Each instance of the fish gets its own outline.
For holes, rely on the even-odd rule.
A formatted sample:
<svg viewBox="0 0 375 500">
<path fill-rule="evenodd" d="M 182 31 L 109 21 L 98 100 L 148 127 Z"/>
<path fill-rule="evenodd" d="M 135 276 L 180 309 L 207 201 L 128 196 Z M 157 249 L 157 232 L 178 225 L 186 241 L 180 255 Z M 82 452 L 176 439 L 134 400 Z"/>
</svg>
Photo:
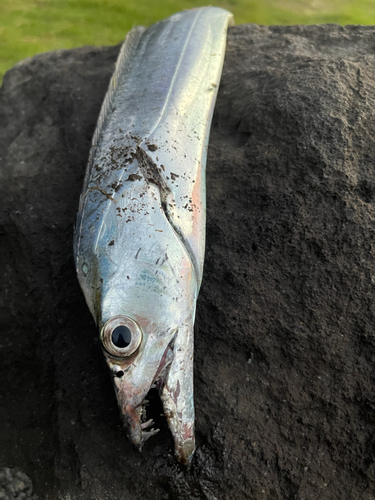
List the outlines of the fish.
<svg viewBox="0 0 375 500">
<path fill-rule="evenodd" d="M 206 201 L 205 171 L 210 127 L 222 71 L 228 26 L 233 24 L 233 14 L 221 8 L 204 7 L 180 12 L 147 28 L 137 27 L 130 31 L 121 48 L 107 93 L 104 99 L 93 138 L 78 211 L 74 236 L 74 254 L 77 276 L 88 306 L 99 330 L 104 355 L 112 377 L 120 411 L 130 440 L 141 450 L 145 441 L 158 432 L 152 420 L 147 418 L 146 396 L 153 387 L 158 390 L 167 422 L 174 440 L 175 456 L 180 463 L 189 466 L 195 450 L 193 382 L 194 325 L 197 299 L 202 280 L 205 245 Z"/>
</svg>

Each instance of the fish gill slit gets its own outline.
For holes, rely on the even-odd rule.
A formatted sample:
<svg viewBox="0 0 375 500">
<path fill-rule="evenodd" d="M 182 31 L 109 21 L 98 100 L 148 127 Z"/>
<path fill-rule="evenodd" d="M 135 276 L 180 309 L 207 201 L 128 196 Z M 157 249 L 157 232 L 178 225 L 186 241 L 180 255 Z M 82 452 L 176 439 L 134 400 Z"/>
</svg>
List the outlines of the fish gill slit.
<svg viewBox="0 0 375 500">
<path fill-rule="evenodd" d="M 185 248 L 188 254 L 192 264 L 196 278 L 199 276 L 198 271 L 198 264 L 194 254 L 190 245 L 179 226 L 174 221 L 168 209 L 168 205 L 173 205 L 174 198 L 170 189 L 162 175 L 158 166 L 153 161 L 149 155 L 139 146 L 137 146 L 135 155 L 138 161 L 140 169 L 147 183 L 153 183 L 159 190 L 161 203 L 161 207 L 167 220 Z"/>
</svg>

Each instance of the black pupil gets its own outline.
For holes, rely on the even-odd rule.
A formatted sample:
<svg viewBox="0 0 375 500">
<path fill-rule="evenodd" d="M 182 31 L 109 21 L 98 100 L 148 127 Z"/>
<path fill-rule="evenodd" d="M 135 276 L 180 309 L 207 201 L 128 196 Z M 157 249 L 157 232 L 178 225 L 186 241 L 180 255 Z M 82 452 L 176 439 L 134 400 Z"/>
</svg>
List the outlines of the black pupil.
<svg viewBox="0 0 375 500">
<path fill-rule="evenodd" d="M 129 328 L 125 326 L 122 325 L 115 328 L 112 333 L 112 342 L 116 347 L 120 348 L 124 348 L 128 346 L 130 344 L 131 340 L 131 332 Z"/>
</svg>

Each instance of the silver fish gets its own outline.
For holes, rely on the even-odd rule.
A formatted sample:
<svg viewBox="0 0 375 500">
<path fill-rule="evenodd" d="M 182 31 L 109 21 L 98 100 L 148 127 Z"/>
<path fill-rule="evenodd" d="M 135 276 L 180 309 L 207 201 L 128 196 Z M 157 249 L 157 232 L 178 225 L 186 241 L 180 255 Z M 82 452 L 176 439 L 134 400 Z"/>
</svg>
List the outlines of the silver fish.
<svg viewBox="0 0 375 500">
<path fill-rule="evenodd" d="M 74 241 L 74 249 L 77 274 L 89 308 L 98 326 L 106 360 L 113 377 L 118 403 L 130 438 L 139 449 L 150 436 L 158 432 L 146 418 L 145 397 L 153 386 L 158 388 L 167 420 L 175 442 L 175 455 L 182 464 L 189 464 L 195 450 L 193 386 L 193 331 L 197 298 L 202 278 L 205 242 L 205 167 L 210 126 L 224 59 L 227 27 L 233 23 L 232 15 L 223 9 L 207 7 L 180 12 L 148 28 L 138 27 L 129 33 L 121 49 L 94 135 L 78 213 Z"/>
</svg>

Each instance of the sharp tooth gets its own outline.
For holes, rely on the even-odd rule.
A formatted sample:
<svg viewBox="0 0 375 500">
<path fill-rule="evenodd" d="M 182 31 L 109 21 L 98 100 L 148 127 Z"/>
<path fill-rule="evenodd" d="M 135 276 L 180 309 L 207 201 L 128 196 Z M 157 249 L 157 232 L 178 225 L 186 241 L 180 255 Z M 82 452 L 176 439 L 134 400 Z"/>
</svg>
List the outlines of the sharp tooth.
<svg viewBox="0 0 375 500">
<path fill-rule="evenodd" d="M 159 429 L 153 429 L 149 431 L 143 431 L 142 433 L 142 437 L 143 441 L 145 441 L 151 437 L 159 432 Z"/>
<path fill-rule="evenodd" d="M 148 427 L 153 424 L 154 424 L 154 421 L 151 419 L 148 420 L 148 421 L 141 424 L 141 428 L 144 429 Z"/>
</svg>

